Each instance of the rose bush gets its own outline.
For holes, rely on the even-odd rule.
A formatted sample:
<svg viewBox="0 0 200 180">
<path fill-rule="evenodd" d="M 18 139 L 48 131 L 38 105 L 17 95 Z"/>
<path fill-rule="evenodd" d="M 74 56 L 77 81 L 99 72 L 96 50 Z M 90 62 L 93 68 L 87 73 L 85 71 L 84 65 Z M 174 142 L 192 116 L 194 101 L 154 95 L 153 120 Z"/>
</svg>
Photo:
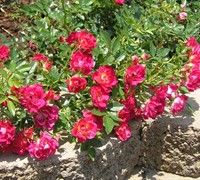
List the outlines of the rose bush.
<svg viewBox="0 0 200 180">
<path fill-rule="evenodd" d="M 26 16 L 27 21 L 21 26 L 21 36 L 8 39 L 2 34 L 0 36 L 1 40 L 0 51 L 0 105 L 1 118 L 0 123 L 0 152 L 12 152 L 22 155 L 28 152 L 32 158 L 45 159 L 54 154 L 59 146 L 59 142 L 71 141 L 79 143 L 82 150 L 86 150 L 92 160 L 95 155 L 95 147 L 100 146 L 105 136 L 114 135 L 121 141 L 127 141 L 131 136 L 131 122 L 158 118 L 169 109 L 172 114 L 176 115 L 184 109 L 187 104 L 187 93 L 194 91 L 200 87 L 200 53 L 199 34 L 200 30 L 199 21 L 200 15 L 198 11 L 200 7 L 198 1 L 187 2 L 151 0 L 143 2 L 136 0 L 81 0 L 57 1 L 43 0 L 31 5 L 19 7 L 17 11 L 19 16 Z"/>
</svg>

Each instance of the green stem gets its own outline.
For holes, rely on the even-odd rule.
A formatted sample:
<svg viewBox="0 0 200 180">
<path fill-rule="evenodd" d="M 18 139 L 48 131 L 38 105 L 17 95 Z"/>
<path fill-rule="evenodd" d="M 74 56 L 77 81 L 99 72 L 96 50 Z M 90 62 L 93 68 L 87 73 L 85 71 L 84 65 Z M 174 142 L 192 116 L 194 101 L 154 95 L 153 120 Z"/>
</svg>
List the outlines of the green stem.
<svg viewBox="0 0 200 180">
<path fill-rule="evenodd" d="M 66 23 L 67 15 L 65 5 L 65 0 L 61 0 L 63 13 L 64 13 L 64 20 L 63 25 L 66 30 L 67 30 L 67 21 Z"/>
</svg>

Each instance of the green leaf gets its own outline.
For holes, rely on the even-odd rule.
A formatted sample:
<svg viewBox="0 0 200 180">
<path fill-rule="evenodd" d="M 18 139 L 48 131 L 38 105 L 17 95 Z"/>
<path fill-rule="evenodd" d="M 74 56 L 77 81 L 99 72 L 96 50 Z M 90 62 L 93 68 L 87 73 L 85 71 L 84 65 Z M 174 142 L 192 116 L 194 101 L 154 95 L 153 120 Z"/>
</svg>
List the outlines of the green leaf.
<svg viewBox="0 0 200 180">
<path fill-rule="evenodd" d="M 112 51 L 114 55 L 115 55 L 120 48 L 120 43 L 119 38 L 116 38 L 112 40 L 112 44 L 113 42 L 112 47 Z"/>
<path fill-rule="evenodd" d="M 9 94 L 8 99 L 11 99 L 17 102 L 19 102 L 19 101 L 15 96 L 11 95 L 10 96 Z"/>
<path fill-rule="evenodd" d="M 12 60 L 9 65 L 9 67 L 8 67 L 11 72 L 14 72 L 16 68 L 16 61 L 14 60 Z"/>
<path fill-rule="evenodd" d="M 189 92 L 189 90 L 185 87 L 181 86 L 179 89 L 182 94 L 190 93 Z"/>
<path fill-rule="evenodd" d="M 116 58 L 116 62 L 119 62 L 125 59 L 126 55 L 125 54 L 121 54 Z"/>
<path fill-rule="evenodd" d="M 156 52 L 156 48 L 152 42 L 150 44 L 150 52 L 152 56 L 155 56 Z"/>
<path fill-rule="evenodd" d="M 87 151 L 87 153 L 89 157 L 92 161 L 94 161 L 96 156 L 96 149 L 95 151 L 94 147 L 89 147 Z"/>
<path fill-rule="evenodd" d="M 91 113 L 97 116 L 102 116 L 106 114 L 102 112 L 101 112 L 96 109 L 94 109 L 90 112 L 93 112 Z"/>
<path fill-rule="evenodd" d="M 114 120 L 116 121 L 120 121 L 122 120 L 118 117 L 117 113 L 113 112 L 107 112 L 107 113 L 109 116 L 110 117 Z"/>
<path fill-rule="evenodd" d="M 16 68 L 18 71 L 22 73 L 23 72 L 29 71 L 31 68 L 31 66 L 27 64 L 25 64 L 21 66 Z"/>
<path fill-rule="evenodd" d="M 5 70 L 1 69 L 0 70 L 0 75 L 1 73 L 2 77 L 7 78 L 7 72 Z"/>
<path fill-rule="evenodd" d="M 0 104 L 7 100 L 8 99 L 7 96 L 4 96 L 0 97 Z"/>
<path fill-rule="evenodd" d="M 118 125 L 113 119 L 108 116 L 104 116 L 103 119 L 103 124 L 105 128 L 106 133 L 109 134 L 111 133 L 115 125 L 116 127 Z"/>
<path fill-rule="evenodd" d="M 158 49 L 157 54 L 157 56 L 162 57 L 163 57 L 167 56 L 170 50 L 169 48 L 160 48 L 162 49 Z"/>
<path fill-rule="evenodd" d="M 110 47 L 111 43 L 111 41 L 109 33 L 107 31 L 103 31 L 103 29 L 100 33 L 102 38 L 105 43 L 108 49 Z"/>
<path fill-rule="evenodd" d="M 111 103 L 110 103 L 108 107 L 111 111 L 121 111 L 119 110 L 123 109 L 124 105 L 116 101 L 115 101 Z"/>
<path fill-rule="evenodd" d="M 8 109 L 12 116 L 15 116 L 15 113 L 16 109 L 13 103 L 13 102 L 8 100 L 7 103 Z"/>
<path fill-rule="evenodd" d="M 104 64 L 109 64 L 113 62 L 114 61 L 114 57 L 112 55 L 110 56 L 104 60 Z"/>
</svg>

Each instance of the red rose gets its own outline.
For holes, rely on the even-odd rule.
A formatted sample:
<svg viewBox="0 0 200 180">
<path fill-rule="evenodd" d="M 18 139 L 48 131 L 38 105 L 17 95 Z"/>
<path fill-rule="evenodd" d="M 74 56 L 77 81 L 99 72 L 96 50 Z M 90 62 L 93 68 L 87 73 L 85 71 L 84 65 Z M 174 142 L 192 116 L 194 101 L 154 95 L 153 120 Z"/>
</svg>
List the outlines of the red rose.
<svg viewBox="0 0 200 180">
<path fill-rule="evenodd" d="M 131 129 L 127 123 L 120 123 L 120 126 L 116 126 L 114 129 L 118 139 L 122 141 L 124 141 L 128 140 L 131 136 L 132 134 L 131 133 Z"/>
<path fill-rule="evenodd" d="M 28 109 L 29 113 L 38 112 L 39 109 L 47 105 L 47 100 L 45 99 L 46 95 L 43 89 L 41 84 L 36 84 L 34 85 L 28 85 L 24 87 L 20 88 L 12 88 L 13 92 L 15 92 L 22 106 L 23 106 Z"/>
<path fill-rule="evenodd" d="M 47 133 L 43 132 L 40 133 L 40 138 L 38 142 L 33 142 L 29 145 L 28 149 L 27 149 L 31 157 L 34 158 L 34 157 L 42 160 L 47 158 L 51 155 L 55 154 L 56 150 L 59 146 L 59 143 L 54 139 Z"/>
<path fill-rule="evenodd" d="M 19 132 L 17 136 L 16 135 L 12 143 L 12 152 L 16 153 L 20 155 L 21 155 L 25 154 L 29 145 L 33 138 L 33 128 L 29 128 Z"/>
<path fill-rule="evenodd" d="M 140 83 L 144 81 L 145 79 L 146 70 L 144 66 L 139 64 L 135 64 L 137 65 L 133 65 L 128 68 L 127 67 L 125 78 L 125 83 L 127 83 L 132 86 L 134 87 L 138 85 Z"/>
<path fill-rule="evenodd" d="M 164 108 L 166 104 L 165 100 L 163 99 L 161 99 L 157 97 L 153 97 L 153 99 L 152 97 L 148 103 L 147 101 L 147 103 L 144 110 L 144 118 L 150 118 L 154 119 L 159 115 L 160 115 L 164 112 Z"/>
<path fill-rule="evenodd" d="M 189 74 L 187 78 L 186 84 L 185 85 L 190 92 L 192 92 L 197 89 L 199 88 L 200 84 L 200 71 L 198 70 L 192 70 Z"/>
<path fill-rule="evenodd" d="M 94 66 L 94 61 L 92 55 L 79 51 L 78 52 L 74 52 L 72 55 L 72 58 L 70 62 L 70 69 L 71 71 L 76 73 L 77 72 L 81 71 L 84 75 L 88 75 L 91 74 L 92 70 L 92 69 Z"/>
<path fill-rule="evenodd" d="M 125 1 L 123 0 L 115 0 L 116 5 L 117 4 L 124 5 L 125 3 Z"/>
<path fill-rule="evenodd" d="M 94 121 L 94 122 L 97 126 L 97 131 L 99 131 L 103 129 L 103 117 L 101 116 L 97 116 L 93 114 L 92 113 L 90 110 L 85 111 L 84 109 L 82 112 L 84 117 L 87 118 L 89 118 Z"/>
<path fill-rule="evenodd" d="M 95 138 L 95 137 L 97 133 L 97 126 L 95 122 L 89 117 L 85 117 L 87 118 L 84 118 L 80 120 L 74 124 L 74 128 L 72 130 L 72 135 L 78 138 L 78 141 L 83 143 L 84 142 L 88 139 L 92 139 Z"/>
<path fill-rule="evenodd" d="M 35 53 L 34 58 L 33 56 L 32 60 L 40 62 L 40 61 L 44 61 L 44 62 L 48 61 L 48 58 L 42 54 L 40 53 Z"/>
<path fill-rule="evenodd" d="M 78 93 L 86 88 L 87 83 L 86 79 L 81 77 L 75 76 L 72 77 L 66 80 L 66 82 L 68 86 L 68 90 L 69 92 Z"/>
<path fill-rule="evenodd" d="M 6 61 L 8 59 L 10 51 L 10 48 L 7 46 L 6 45 L 2 45 L 1 47 L 0 45 L 0 63 L 2 61 Z"/>
<path fill-rule="evenodd" d="M 102 110 L 106 108 L 110 97 L 109 98 L 109 94 L 105 92 L 103 88 L 100 86 L 93 86 L 93 88 L 92 86 L 90 90 L 92 101 L 93 101 L 93 105 L 99 109 L 100 110 Z"/>
<path fill-rule="evenodd" d="M 35 126 L 38 128 L 43 128 L 43 129 L 48 131 L 52 130 L 56 122 L 58 121 L 59 115 L 58 116 L 59 108 L 55 105 L 51 106 L 45 106 L 39 109 L 38 112 L 34 113 L 33 112 L 33 117 L 36 123 Z"/>
<path fill-rule="evenodd" d="M 92 52 L 92 49 L 96 47 L 97 45 L 97 43 L 95 37 L 91 34 L 86 31 L 87 30 L 83 30 L 79 32 L 73 32 L 67 37 L 66 42 L 70 45 L 75 42 L 75 46 L 80 50 L 82 50 L 88 52 Z"/>
<path fill-rule="evenodd" d="M 183 110 L 185 105 L 188 98 L 186 95 L 179 95 L 179 96 L 175 98 L 172 104 L 172 106 L 171 110 L 172 114 L 175 114 L 176 115 Z"/>
<path fill-rule="evenodd" d="M 2 120 L 0 120 L 0 153 L 1 151 L 5 152 L 8 150 L 6 150 L 8 147 L 12 142 L 14 138 L 15 132 L 15 128 L 16 130 L 15 126 L 13 126 L 10 122 Z"/>
<path fill-rule="evenodd" d="M 102 86 L 106 87 L 107 88 L 111 88 L 117 85 L 118 81 L 116 77 L 115 72 L 113 68 L 109 66 L 100 66 L 98 70 L 92 75 L 92 79 L 98 83 Z"/>
</svg>

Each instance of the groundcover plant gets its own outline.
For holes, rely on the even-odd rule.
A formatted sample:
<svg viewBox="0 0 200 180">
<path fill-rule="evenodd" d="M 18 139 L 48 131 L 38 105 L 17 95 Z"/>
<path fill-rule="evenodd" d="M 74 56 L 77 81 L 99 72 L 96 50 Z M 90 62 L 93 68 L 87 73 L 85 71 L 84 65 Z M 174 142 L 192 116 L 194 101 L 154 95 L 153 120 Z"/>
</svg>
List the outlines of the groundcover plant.
<svg viewBox="0 0 200 180">
<path fill-rule="evenodd" d="M 17 14 L 13 18 L 23 17 L 27 20 L 22 24 L 20 37 L 7 38 L 1 33 L 0 58 L 0 152 L 5 153 L 13 152 L 22 155 L 28 152 L 32 158 L 45 159 L 54 154 L 59 146 L 60 142 L 77 142 L 82 150 L 86 150 L 92 160 L 95 156 L 95 147 L 101 146 L 106 136 L 115 136 L 121 141 L 127 141 L 131 136 L 131 121 L 145 121 L 149 119 L 155 119 L 165 113 L 179 114 L 185 107 L 191 108 L 187 103 L 187 94 L 199 88 L 200 84 L 200 47 L 199 43 L 200 37 L 200 5 L 199 1 L 149 0 L 144 1 L 136 0 L 60 0 L 54 1 L 42 0 L 30 5 L 22 6 L 16 9 Z"/>
</svg>

